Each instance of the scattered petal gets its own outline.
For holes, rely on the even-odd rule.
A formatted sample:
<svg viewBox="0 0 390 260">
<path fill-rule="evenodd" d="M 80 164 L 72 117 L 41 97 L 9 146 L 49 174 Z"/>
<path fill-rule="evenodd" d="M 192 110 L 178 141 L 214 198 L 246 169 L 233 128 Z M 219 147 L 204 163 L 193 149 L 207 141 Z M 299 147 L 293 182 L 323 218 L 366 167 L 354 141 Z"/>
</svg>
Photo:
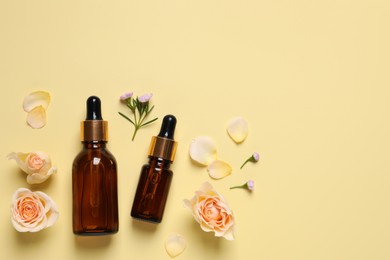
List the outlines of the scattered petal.
<svg viewBox="0 0 390 260">
<path fill-rule="evenodd" d="M 184 238 L 181 235 L 177 234 L 171 234 L 168 238 L 165 243 L 165 248 L 168 254 L 171 258 L 173 258 L 179 255 L 185 250 L 186 246 L 186 242 Z"/>
<path fill-rule="evenodd" d="M 201 165 L 206 166 L 208 165 L 217 158 L 216 144 L 213 139 L 207 136 L 203 136 L 193 139 L 190 145 L 189 152 L 191 159 Z"/>
<path fill-rule="evenodd" d="M 221 160 L 216 160 L 214 161 L 208 165 L 207 170 L 209 174 L 210 177 L 214 179 L 220 179 L 225 177 L 231 174 L 232 170 L 232 167 L 227 163 Z"/>
<path fill-rule="evenodd" d="M 42 91 L 35 91 L 26 96 L 23 102 L 23 108 L 26 112 L 30 112 L 31 111 L 35 108 L 41 106 L 45 109 L 47 109 L 50 103 L 50 95 L 48 92 Z"/>
<path fill-rule="evenodd" d="M 243 142 L 246 138 L 248 134 L 248 124 L 244 118 L 240 117 L 237 117 L 232 119 L 228 122 L 227 131 L 229 135 L 232 139 L 234 142 L 239 143 Z"/>
<path fill-rule="evenodd" d="M 45 108 L 41 106 L 37 106 L 29 112 L 28 113 L 27 118 L 27 122 L 32 128 L 37 129 L 42 128 L 46 123 L 46 112 Z"/>
</svg>

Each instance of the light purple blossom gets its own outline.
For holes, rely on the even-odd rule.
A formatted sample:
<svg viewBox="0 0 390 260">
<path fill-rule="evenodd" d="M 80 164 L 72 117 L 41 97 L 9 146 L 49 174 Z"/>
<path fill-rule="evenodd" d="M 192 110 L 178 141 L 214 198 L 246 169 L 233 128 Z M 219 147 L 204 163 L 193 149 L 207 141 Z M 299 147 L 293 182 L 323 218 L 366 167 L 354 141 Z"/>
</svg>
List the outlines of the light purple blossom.
<svg viewBox="0 0 390 260">
<path fill-rule="evenodd" d="M 149 101 L 151 99 L 152 95 L 151 93 L 149 94 L 145 94 L 139 97 L 138 96 L 138 100 L 142 103 L 145 103 Z"/>
<path fill-rule="evenodd" d="M 246 184 L 248 189 L 251 191 L 254 190 L 254 181 L 253 180 L 249 180 Z"/>
<path fill-rule="evenodd" d="M 128 92 L 124 93 L 124 94 L 120 96 L 120 100 L 123 101 L 125 101 L 133 96 L 133 92 Z"/>
<path fill-rule="evenodd" d="M 254 161 L 256 162 L 259 161 L 260 156 L 259 153 L 255 152 L 254 152 L 252 156 Z"/>
</svg>

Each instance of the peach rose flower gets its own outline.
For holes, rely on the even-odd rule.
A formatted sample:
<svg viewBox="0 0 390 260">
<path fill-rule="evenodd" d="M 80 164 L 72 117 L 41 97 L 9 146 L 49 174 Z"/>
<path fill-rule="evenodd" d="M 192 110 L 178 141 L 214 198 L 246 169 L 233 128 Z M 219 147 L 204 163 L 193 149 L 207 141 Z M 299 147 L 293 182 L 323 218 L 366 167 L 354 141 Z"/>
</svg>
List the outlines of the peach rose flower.
<svg viewBox="0 0 390 260">
<path fill-rule="evenodd" d="M 14 152 L 8 155 L 8 159 L 14 159 L 22 171 L 27 172 L 27 183 L 32 184 L 36 184 L 41 183 L 45 181 L 53 174 L 57 172 L 57 168 L 52 166 L 51 160 L 48 154 L 41 152 L 36 152 L 26 153 L 18 152 L 16 153 Z"/>
<path fill-rule="evenodd" d="M 56 204 L 49 196 L 44 193 L 39 191 L 33 192 L 28 189 L 24 188 L 18 188 L 13 195 L 12 199 L 11 212 L 11 217 L 12 223 L 15 229 L 20 232 L 37 232 L 50 226 L 54 225 L 58 218 L 59 213 L 58 213 Z"/>
<path fill-rule="evenodd" d="M 223 197 L 215 191 L 211 184 L 206 182 L 201 185 L 200 190 L 195 192 L 195 196 L 190 200 L 186 199 L 184 201 L 185 206 L 190 209 L 195 219 L 200 225 L 201 229 L 207 232 L 214 232 L 216 237 L 223 237 L 228 240 L 234 240 L 234 219 L 233 214 Z"/>
</svg>

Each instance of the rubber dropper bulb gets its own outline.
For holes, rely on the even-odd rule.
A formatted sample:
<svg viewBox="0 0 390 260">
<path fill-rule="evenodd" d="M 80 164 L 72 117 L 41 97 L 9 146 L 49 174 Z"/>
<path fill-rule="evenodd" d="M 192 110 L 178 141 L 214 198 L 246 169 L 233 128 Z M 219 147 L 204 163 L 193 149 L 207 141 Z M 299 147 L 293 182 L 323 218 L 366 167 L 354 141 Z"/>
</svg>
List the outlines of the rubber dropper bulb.
<svg viewBox="0 0 390 260">
<path fill-rule="evenodd" d="M 87 100 L 87 111 L 86 120 L 104 120 L 102 119 L 101 110 L 101 100 L 96 96 L 90 96 Z"/>
<path fill-rule="evenodd" d="M 160 132 L 158 135 L 158 137 L 166 138 L 172 140 L 174 139 L 174 133 L 176 125 L 176 118 L 172 115 L 166 115 L 163 119 L 163 121 L 161 127 Z"/>
</svg>

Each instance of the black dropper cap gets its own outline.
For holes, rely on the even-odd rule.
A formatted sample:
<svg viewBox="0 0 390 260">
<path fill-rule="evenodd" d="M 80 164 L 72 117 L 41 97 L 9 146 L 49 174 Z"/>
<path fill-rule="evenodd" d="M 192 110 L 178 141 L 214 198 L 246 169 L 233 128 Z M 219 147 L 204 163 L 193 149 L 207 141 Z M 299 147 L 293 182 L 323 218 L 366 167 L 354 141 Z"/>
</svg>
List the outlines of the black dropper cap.
<svg viewBox="0 0 390 260">
<path fill-rule="evenodd" d="M 173 140 L 174 138 L 174 133 L 176 125 L 176 118 L 172 115 L 166 115 L 163 119 L 163 121 L 161 126 L 160 133 L 157 135 L 160 137 L 169 139 Z"/>
<path fill-rule="evenodd" d="M 96 96 L 90 96 L 87 100 L 86 105 L 87 103 L 87 111 L 86 120 L 104 120 L 102 119 L 101 110 L 101 100 Z"/>
<path fill-rule="evenodd" d="M 160 132 L 157 136 L 153 136 L 150 147 L 149 156 L 160 158 L 173 162 L 175 155 L 177 147 L 177 143 L 173 140 L 176 123 L 176 118 L 172 115 L 166 115 L 163 120 L 161 127 Z"/>
<path fill-rule="evenodd" d="M 86 120 L 81 123 L 81 141 L 108 141 L 108 123 L 102 119 L 101 108 L 101 103 L 100 99 L 96 96 L 90 96 L 86 102 Z"/>
</svg>

